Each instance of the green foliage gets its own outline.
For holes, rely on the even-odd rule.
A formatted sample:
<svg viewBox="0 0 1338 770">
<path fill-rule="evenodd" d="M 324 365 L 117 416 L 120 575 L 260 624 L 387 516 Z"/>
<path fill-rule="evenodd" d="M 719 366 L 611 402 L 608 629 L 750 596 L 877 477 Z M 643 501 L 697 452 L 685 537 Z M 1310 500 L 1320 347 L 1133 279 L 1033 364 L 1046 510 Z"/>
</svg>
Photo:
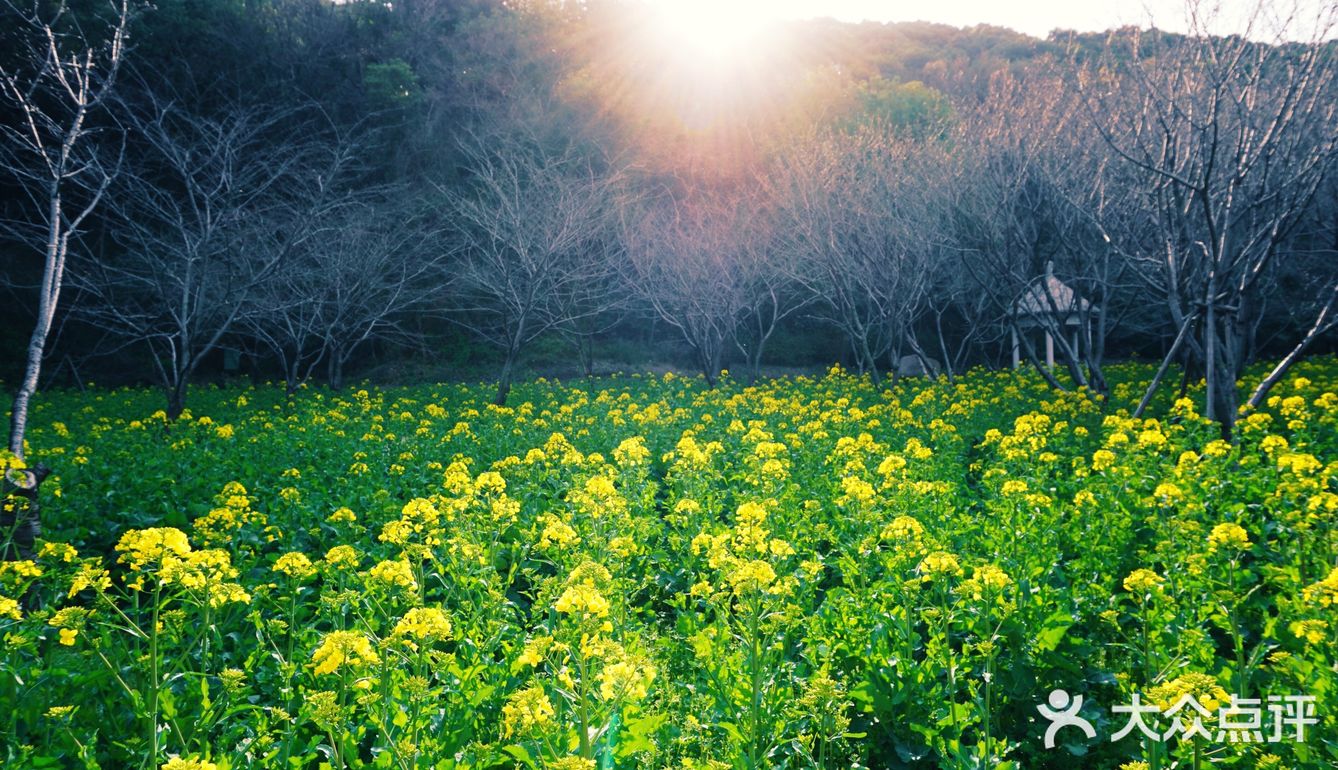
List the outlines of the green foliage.
<svg viewBox="0 0 1338 770">
<path fill-rule="evenodd" d="M 920 140 L 939 137 L 949 128 L 953 110 L 946 96 L 918 81 L 903 83 L 888 82 L 881 79 L 874 79 L 861 84 L 858 89 L 856 111 L 849 119 L 854 129 L 866 125 L 880 125 Z"/>
<path fill-rule="evenodd" d="M 972 371 L 958 385 L 908 380 L 884 391 L 841 371 L 744 387 L 728 377 L 713 391 L 696 378 L 620 376 L 564 387 L 541 381 L 516 385 L 512 407 L 492 407 L 487 384 L 301 392 L 290 401 L 280 387 L 204 388 L 191 395 L 196 411 L 167 423 L 151 391 L 48 392 L 36 405 L 29 456 L 58 468 L 43 490 L 48 541 L 31 560 L 0 564 L 0 739 L 6 767 L 166 767 L 625 768 L 1071 767 L 1112 770 L 1136 759 L 1162 769 L 1192 761 L 1195 745 L 1113 742 L 1109 707 L 1143 694 L 1207 688 L 1252 695 L 1314 694 L 1320 719 L 1308 743 L 1220 744 L 1212 756 L 1224 766 L 1330 767 L 1338 692 L 1332 668 L 1338 412 L 1333 360 L 1302 364 L 1265 411 L 1242 418 L 1239 444 L 1225 444 L 1185 400 L 1144 421 L 1127 416 L 1150 367 L 1112 367 L 1113 402 L 1106 407 L 1084 393 L 1053 393 L 1033 375 Z M 1035 707 L 1056 686 L 1084 695 L 1102 738 L 1089 743 L 1066 731 L 1058 749 L 1044 751 Z"/>
<path fill-rule="evenodd" d="M 400 59 L 395 59 L 384 63 L 373 63 L 368 65 L 363 76 L 363 86 L 367 91 L 370 100 L 383 108 L 402 107 L 412 102 L 418 95 L 420 86 L 416 74 L 408 63 Z"/>
</svg>

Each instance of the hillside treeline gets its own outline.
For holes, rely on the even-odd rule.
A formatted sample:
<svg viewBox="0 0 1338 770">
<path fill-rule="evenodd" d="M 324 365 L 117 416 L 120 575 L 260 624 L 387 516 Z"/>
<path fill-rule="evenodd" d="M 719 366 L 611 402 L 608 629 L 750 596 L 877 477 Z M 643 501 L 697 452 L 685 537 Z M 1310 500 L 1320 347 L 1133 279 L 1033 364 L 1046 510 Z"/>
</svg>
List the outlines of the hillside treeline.
<svg viewBox="0 0 1338 770">
<path fill-rule="evenodd" d="M 808 21 L 769 26 L 763 39 L 720 51 L 665 33 L 654 8 L 627 2 L 554 3 L 471 0 L 176 0 L 151 7 L 88 2 L 5 5 L 0 64 L 11 83 L 38 82 L 46 49 L 106 55 L 118 8 L 129 12 L 117 78 L 89 114 L 61 203 L 97 203 L 70 225 L 62 288 L 45 351 L 45 382 L 156 381 L 173 411 L 183 408 L 189 383 L 231 374 L 339 384 L 348 377 L 440 377 L 488 371 L 502 401 L 516 372 L 539 367 L 570 374 L 654 361 L 693 365 L 705 375 L 839 360 L 879 381 L 913 357 L 926 371 L 950 378 L 973 365 L 1036 365 L 1059 387 L 1105 388 L 1103 362 L 1136 353 L 1209 382 L 1207 413 L 1229 423 L 1242 401 L 1263 395 L 1235 384 L 1248 364 L 1331 348 L 1338 274 L 1334 45 L 1127 29 L 1035 39 L 999 28 Z M 24 152 L 24 91 L 10 88 L 0 118 L 7 131 L 0 181 L 5 382 L 19 381 L 51 232 L 46 167 Z M 25 92 L 54 117 L 66 114 L 60 90 Z"/>
</svg>

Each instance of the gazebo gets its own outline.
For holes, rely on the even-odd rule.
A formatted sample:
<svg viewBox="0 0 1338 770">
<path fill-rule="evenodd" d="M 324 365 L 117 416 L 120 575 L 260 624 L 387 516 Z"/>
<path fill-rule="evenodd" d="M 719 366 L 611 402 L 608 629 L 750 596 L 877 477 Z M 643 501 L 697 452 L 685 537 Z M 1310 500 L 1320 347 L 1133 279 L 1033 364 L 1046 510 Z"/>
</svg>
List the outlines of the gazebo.
<svg viewBox="0 0 1338 770">
<path fill-rule="evenodd" d="M 1020 344 L 1019 333 L 1028 334 L 1039 328 L 1044 332 L 1046 365 L 1050 370 L 1054 367 L 1054 333 L 1070 334 L 1074 350 L 1079 348 L 1079 334 L 1085 324 L 1090 325 L 1090 314 L 1095 308 L 1071 288 L 1053 275 L 1053 263 L 1047 261 L 1045 274 L 1035 279 L 1014 303 L 1010 311 L 1012 344 L 1012 364 L 1015 369 L 1020 365 Z"/>
</svg>

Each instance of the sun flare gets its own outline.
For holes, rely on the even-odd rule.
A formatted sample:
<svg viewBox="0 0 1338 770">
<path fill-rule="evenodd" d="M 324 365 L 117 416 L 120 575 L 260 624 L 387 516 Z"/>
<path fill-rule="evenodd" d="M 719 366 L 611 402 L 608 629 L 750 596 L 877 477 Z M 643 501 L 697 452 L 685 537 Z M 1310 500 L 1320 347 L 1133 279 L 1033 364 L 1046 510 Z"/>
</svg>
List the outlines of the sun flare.
<svg viewBox="0 0 1338 770">
<path fill-rule="evenodd" d="M 617 119 L 639 146 L 644 157 L 658 158 L 665 167 L 713 169 L 712 173 L 724 173 L 743 166 L 753 157 L 760 132 L 779 121 L 804 79 L 808 64 L 803 43 L 796 39 L 794 26 L 765 3 L 746 0 L 641 0 L 622 6 L 632 11 L 617 18 L 616 44 L 597 51 L 582 83 L 590 83 L 596 109 Z"/>
<path fill-rule="evenodd" d="M 744 60 L 757 57 L 774 41 L 773 31 L 775 20 L 767 16 L 762 9 L 750 3 L 725 0 L 706 2 L 699 0 L 654 0 L 649 3 L 653 27 L 666 43 L 677 48 L 683 56 L 708 63 L 719 63 L 731 60 Z"/>
</svg>

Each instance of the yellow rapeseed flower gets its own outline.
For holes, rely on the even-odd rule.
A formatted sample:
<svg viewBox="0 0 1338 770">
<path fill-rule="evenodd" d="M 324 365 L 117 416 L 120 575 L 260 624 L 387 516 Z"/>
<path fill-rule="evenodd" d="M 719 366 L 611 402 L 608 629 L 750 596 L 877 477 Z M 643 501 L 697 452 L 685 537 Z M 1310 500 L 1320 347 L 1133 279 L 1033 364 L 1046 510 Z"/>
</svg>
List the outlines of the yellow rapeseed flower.
<svg viewBox="0 0 1338 770">
<path fill-rule="evenodd" d="M 650 455 L 650 450 L 646 447 L 644 438 L 640 436 L 634 436 L 621 442 L 613 453 L 616 462 L 622 467 L 635 467 L 644 464 Z"/>
<path fill-rule="evenodd" d="M 885 541 L 898 541 L 917 540 L 924 535 L 924 528 L 915 518 L 905 515 L 899 515 L 883 528 L 880 534 L 880 538 Z"/>
<path fill-rule="evenodd" d="M 1155 499 L 1164 503 L 1171 503 L 1184 499 L 1184 492 L 1175 484 L 1168 482 L 1162 482 L 1156 486 L 1153 495 Z"/>
<path fill-rule="evenodd" d="M 1302 595 L 1304 601 L 1309 604 L 1316 604 L 1321 607 L 1327 608 L 1338 604 L 1338 567 L 1335 567 L 1324 579 L 1308 586 L 1303 590 Z"/>
<path fill-rule="evenodd" d="M 553 638 L 548 636 L 538 636 L 527 641 L 520 655 L 517 659 L 517 663 L 523 666 L 536 667 L 543 663 L 548 650 L 553 644 Z"/>
<path fill-rule="evenodd" d="M 766 590 L 776 578 L 776 573 L 769 563 L 761 560 L 740 561 L 726 577 L 736 595 L 741 595 L 752 592 Z"/>
<path fill-rule="evenodd" d="M 540 523 L 545 524 L 540 536 L 539 544 L 540 548 L 546 549 L 554 547 L 565 548 L 579 543 L 580 539 L 575 530 L 557 515 L 550 513 L 540 516 Z"/>
<path fill-rule="evenodd" d="M 402 520 L 396 520 L 385 523 L 377 540 L 402 546 L 409 542 L 414 534 L 414 525 L 408 521 Z"/>
<path fill-rule="evenodd" d="M 397 623 L 393 632 L 394 636 L 425 642 L 436 641 L 449 638 L 452 632 L 452 626 L 446 614 L 439 607 L 419 607 L 410 609 Z"/>
<path fill-rule="evenodd" d="M 288 552 L 278 558 L 273 566 L 272 570 L 298 581 L 305 581 L 314 575 L 316 570 L 309 557 L 300 552 Z"/>
<path fill-rule="evenodd" d="M 429 525 L 435 524 L 440 519 L 440 512 L 431 500 L 424 498 L 414 498 L 405 504 L 401 510 L 401 518 L 406 522 L 419 522 Z"/>
<path fill-rule="evenodd" d="M 1190 672 L 1149 690 L 1147 694 L 1148 700 L 1159 707 L 1164 711 L 1168 710 L 1184 697 L 1188 696 L 1193 698 L 1209 712 L 1216 712 L 1220 706 L 1228 702 L 1229 696 L 1213 676 L 1201 673 Z"/>
<path fill-rule="evenodd" d="M 973 578 L 978 581 L 987 589 L 1000 590 L 1012 582 L 1006 572 L 994 565 L 982 565 L 975 568 Z"/>
<path fill-rule="evenodd" d="M 485 493 L 499 494 L 505 491 L 507 487 L 505 479 L 498 473 L 491 471 L 486 471 L 478 475 L 474 482 L 474 487 L 477 491 Z"/>
<path fill-rule="evenodd" d="M 1139 568 L 1130 573 L 1123 581 L 1124 588 L 1131 593 L 1144 594 L 1154 590 L 1163 583 L 1164 579 L 1152 570 L 1144 568 Z"/>
<path fill-rule="evenodd" d="M 374 650 L 368 637 L 364 633 L 353 631 L 334 631 L 325 635 L 320 645 L 313 654 L 314 673 L 318 675 L 332 673 L 344 666 L 357 667 L 372 665 L 380 662 L 380 658 Z"/>
<path fill-rule="evenodd" d="M 122 554 L 118 560 L 122 563 L 128 563 L 131 570 L 137 572 L 153 567 L 158 567 L 184 556 L 192 550 L 186 534 L 178 529 L 169 527 L 126 531 L 115 546 L 115 550 Z"/>
<path fill-rule="evenodd" d="M 410 564 L 402 559 L 380 561 L 367 574 L 369 579 L 385 586 L 401 588 L 409 590 L 416 590 L 418 586 Z"/>
<path fill-rule="evenodd" d="M 11 578 L 11 580 L 21 580 L 41 577 L 44 573 L 43 569 L 31 560 L 19 560 L 15 561 L 0 561 L 0 577 Z"/>
<path fill-rule="evenodd" d="M 502 738 L 527 737 L 553 724 L 555 716 L 553 707 L 542 687 L 536 684 L 514 693 L 507 701 L 502 710 Z"/>
<path fill-rule="evenodd" d="M 969 596 L 977 601 L 983 600 L 987 595 L 993 597 L 999 595 L 1012 581 L 1005 571 L 994 565 L 982 565 L 975 568 L 973 576 L 961 584 L 957 589 L 957 593 Z"/>
<path fill-rule="evenodd" d="M 555 604 L 555 609 L 559 612 L 566 614 L 600 618 L 607 617 L 609 610 L 609 602 L 596 587 L 588 583 L 580 582 L 568 586 Z"/>
<path fill-rule="evenodd" d="M 196 758 L 186 759 L 176 755 L 170 755 L 169 760 L 161 766 L 160 770 L 217 770 L 217 764 Z"/>
<path fill-rule="evenodd" d="M 81 591 L 87 588 L 92 588 L 98 591 L 104 591 L 112 586 L 109 572 L 101 566 L 101 560 L 89 560 L 81 564 L 77 573 L 73 576 L 67 597 L 71 598 Z"/>
<path fill-rule="evenodd" d="M 765 522 L 767 515 L 767 509 L 762 505 L 753 501 L 749 501 L 741 504 L 737 507 L 735 515 L 737 523 L 743 527 L 756 527 L 760 526 Z"/>
<path fill-rule="evenodd" d="M 941 578 L 962 575 L 962 570 L 956 557 L 950 553 L 943 551 L 935 551 L 925 556 L 918 566 L 918 570 L 926 581 Z"/>
<path fill-rule="evenodd" d="M 70 545 L 62 543 L 48 542 L 42 545 L 37 554 L 39 558 L 44 558 L 61 561 L 67 563 L 73 562 L 78 554 L 77 549 Z"/>
<path fill-rule="evenodd" d="M 1092 460 L 1092 469 L 1099 472 L 1107 469 L 1113 466 L 1117 459 L 1114 453 L 1105 449 L 1100 449 L 1093 453 Z"/>
<path fill-rule="evenodd" d="M 1208 537 L 1209 550 L 1213 552 L 1221 550 L 1244 550 L 1251 546 L 1248 534 L 1243 528 L 1233 522 L 1223 522 L 1214 527 Z"/>
<path fill-rule="evenodd" d="M 648 688 L 655 675 L 654 669 L 647 665 L 639 665 L 630 661 L 621 661 L 604 667 L 599 676 L 601 697 L 607 701 L 622 699 L 638 701 L 646 697 Z"/>
<path fill-rule="evenodd" d="M 327 518 L 327 522 L 335 523 L 346 522 L 352 522 L 356 521 L 356 515 L 349 507 L 339 507 Z"/>
<path fill-rule="evenodd" d="M 361 561 L 361 556 L 355 548 L 349 545 L 344 544 L 335 546 L 328 550 L 323 560 L 330 566 L 337 569 L 355 569 Z"/>
<path fill-rule="evenodd" d="M 1293 622 L 1289 625 L 1289 629 L 1298 639 L 1303 639 L 1310 644 L 1318 644 L 1324 641 L 1329 626 L 1327 621 L 1316 619 L 1307 619 Z"/>
<path fill-rule="evenodd" d="M 872 485 L 860 478 L 852 476 L 846 476 L 841 479 L 841 486 L 844 497 L 844 501 L 862 504 L 868 502 L 873 499 L 876 493 Z"/>
</svg>

